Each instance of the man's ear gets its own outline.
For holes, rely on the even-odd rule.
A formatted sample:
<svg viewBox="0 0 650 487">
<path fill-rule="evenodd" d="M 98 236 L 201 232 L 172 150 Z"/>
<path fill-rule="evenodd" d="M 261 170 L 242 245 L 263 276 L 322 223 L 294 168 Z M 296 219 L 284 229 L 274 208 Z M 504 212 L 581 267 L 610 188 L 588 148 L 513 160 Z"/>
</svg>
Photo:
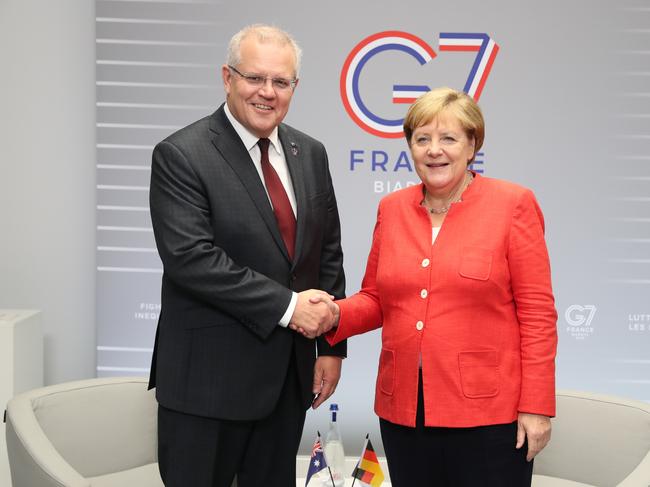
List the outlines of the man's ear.
<svg viewBox="0 0 650 487">
<path fill-rule="evenodd" d="M 230 89 L 232 78 L 232 74 L 230 69 L 227 65 L 223 65 L 222 68 L 222 78 L 226 94 L 230 94 Z"/>
</svg>

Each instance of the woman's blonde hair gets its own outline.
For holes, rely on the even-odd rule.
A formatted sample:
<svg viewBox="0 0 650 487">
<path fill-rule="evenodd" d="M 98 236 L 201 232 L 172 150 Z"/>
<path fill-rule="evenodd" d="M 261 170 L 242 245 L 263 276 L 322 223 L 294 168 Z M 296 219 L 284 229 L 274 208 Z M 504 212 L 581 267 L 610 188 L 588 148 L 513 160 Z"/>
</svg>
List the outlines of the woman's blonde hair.
<svg viewBox="0 0 650 487">
<path fill-rule="evenodd" d="M 410 145 L 413 132 L 416 128 L 427 124 L 442 115 L 450 115 L 458 121 L 468 137 L 474 140 L 474 155 L 472 161 L 484 142 L 485 128 L 484 119 L 480 108 L 473 99 L 464 92 L 445 87 L 441 87 L 432 90 L 419 97 L 409 108 L 403 123 L 404 133 L 408 144 Z"/>
</svg>

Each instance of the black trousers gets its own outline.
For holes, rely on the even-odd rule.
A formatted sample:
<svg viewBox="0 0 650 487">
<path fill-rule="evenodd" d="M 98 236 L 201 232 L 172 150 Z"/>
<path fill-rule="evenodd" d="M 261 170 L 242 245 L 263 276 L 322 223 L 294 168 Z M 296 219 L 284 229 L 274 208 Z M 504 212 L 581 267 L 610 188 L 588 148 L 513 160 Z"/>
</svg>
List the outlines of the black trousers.
<svg viewBox="0 0 650 487">
<path fill-rule="evenodd" d="M 424 403 L 422 389 L 422 378 L 420 373 L 416 428 L 399 425 L 380 419 L 381 434 L 393 487 L 531 487 L 533 462 L 526 462 L 527 442 L 518 451 L 515 447 L 516 441 L 517 423 L 462 428 L 424 427 Z"/>
<path fill-rule="evenodd" d="M 195 416 L 168 409 L 158 405 L 158 451 L 160 475 L 166 487 L 230 487 L 236 474 L 238 487 L 280 487 L 295 486 L 296 472 L 296 456 L 302 433 L 306 412 L 302 404 L 295 361 L 292 357 L 279 402 L 270 416 L 256 421 L 233 421 Z M 256 400 L 252 394 L 250 400 Z"/>
</svg>

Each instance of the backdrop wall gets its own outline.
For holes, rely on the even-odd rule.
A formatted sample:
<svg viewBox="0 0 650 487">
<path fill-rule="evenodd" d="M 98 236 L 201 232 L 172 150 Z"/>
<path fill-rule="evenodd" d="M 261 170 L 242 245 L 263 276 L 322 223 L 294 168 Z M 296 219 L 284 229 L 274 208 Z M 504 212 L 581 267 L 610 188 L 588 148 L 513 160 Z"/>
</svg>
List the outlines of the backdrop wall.
<svg viewBox="0 0 650 487">
<path fill-rule="evenodd" d="M 44 381 L 49 384 L 94 376 L 95 370 L 95 251 L 94 247 L 95 209 L 95 43 L 94 2 L 83 0 L 52 2 L 44 0 L 2 0 L 0 6 L 0 151 L 0 308 L 41 309 L 44 337 Z"/>
<path fill-rule="evenodd" d="M 478 99 L 487 118 L 487 137 L 478 171 L 533 188 L 545 213 L 559 317 L 558 387 L 603 391 L 650 401 L 650 309 L 647 298 L 650 281 L 650 196 L 650 102 L 647 63 L 650 50 L 650 7 L 641 0 L 549 2 L 536 5 L 512 1 L 447 3 L 414 0 L 399 5 L 388 2 L 336 2 L 318 5 L 290 0 L 274 7 L 252 0 L 244 10 L 213 0 L 160 1 L 96 0 L 96 93 L 97 121 L 96 182 L 92 165 L 92 76 L 92 14 L 86 2 L 76 2 L 68 9 L 33 0 L 28 2 L 5 1 L 0 7 L 2 65 L 22 68 L 2 78 L 4 148 L 0 217 L 3 225 L 0 305 L 43 308 L 46 331 L 46 381 L 50 383 L 93 374 L 92 267 L 97 272 L 97 375 L 146 374 L 159 306 L 160 263 L 155 253 L 146 205 L 151 147 L 172 131 L 213 111 L 223 99 L 219 70 L 229 37 L 242 25 L 259 21 L 275 23 L 295 34 L 305 52 L 301 79 L 287 122 L 322 140 L 328 149 L 341 212 L 349 294 L 359 289 L 378 201 L 388 191 L 417 179 L 402 155 L 404 140 L 380 137 L 363 129 L 346 109 L 339 82 L 346 59 L 367 37 L 396 30 L 418 38 L 410 48 L 436 53 L 432 60 L 421 65 L 397 34 L 399 48 L 386 49 L 367 59 L 358 76 L 358 97 L 373 117 L 386 119 L 374 130 L 381 131 L 403 116 L 407 105 L 392 102 L 394 86 L 465 86 L 478 53 L 444 50 L 441 34 L 486 34 L 499 48 Z M 341 420 L 348 450 L 356 453 L 367 430 L 379 441 L 372 401 L 379 345 L 378 333 L 352 339 L 336 399 L 342 406 Z M 302 450 L 311 443 L 316 428 L 325 429 L 328 416 L 320 411 L 309 415 Z M 91 252 L 93 218 L 96 222 L 96 265 Z M 30 18 L 29 4 L 45 14 Z"/>
<path fill-rule="evenodd" d="M 229 37 L 243 25 L 257 21 L 274 22 L 295 34 L 305 51 L 301 80 L 287 121 L 321 139 L 328 149 L 341 212 L 349 293 L 359 289 L 379 199 L 389 192 L 417 180 L 398 129 L 407 105 L 398 102 L 425 87 L 447 85 L 465 89 L 479 99 L 487 120 L 487 139 L 476 169 L 488 176 L 508 179 L 533 188 L 545 212 L 559 316 L 558 387 L 597 390 L 650 400 L 647 290 L 650 282 L 648 188 L 649 170 L 647 63 L 650 11 L 643 3 L 629 0 L 613 8 L 608 1 L 582 1 L 524 4 L 515 1 L 446 3 L 413 0 L 404 5 L 392 2 L 312 3 L 288 1 L 264 16 L 255 11 L 269 10 L 264 2 L 253 2 L 245 9 L 234 9 L 215 2 L 169 2 L 162 4 L 116 1 L 97 1 L 98 164 L 98 374 L 146 373 L 159 306 L 160 263 L 155 252 L 146 202 L 151 146 L 172 131 L 212 111 L 223 99 L 219 70 Z M 349 354 L 335 400 L 342 405 L 341 421 L 348 448 L 358 449 L 367 430 L 378 440 L 377 422 L 371 413 L 379 347 L 379 332 L 350 340 Z M 317 427 L 325 429 L 327 414 L 310 413 L 302 449 L 307 448 Z"/>
</svg>

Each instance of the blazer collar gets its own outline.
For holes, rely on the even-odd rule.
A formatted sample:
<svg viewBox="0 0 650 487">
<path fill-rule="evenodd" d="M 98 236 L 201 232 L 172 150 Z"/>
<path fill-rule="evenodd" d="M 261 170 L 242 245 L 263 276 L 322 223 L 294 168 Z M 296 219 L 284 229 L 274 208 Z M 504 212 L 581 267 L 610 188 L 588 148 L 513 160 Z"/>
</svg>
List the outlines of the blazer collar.
<svg viewBox="0 0 650 487">
<path fill-rule="evenodd" d="M 259 137 L 258 137 L 252 133 L 233 116 L 225 102 L 223 105 L 225 115 L 227 119 L 233 127 L 235 131 L 242 141 L 245 147 L 249 152 L 258 143 Z M 273 147 L 281 154 L 282 149 L 279 142 L 278 133 L 278 128 L 276 127 L 268 137 Z"/>
<path fill-rule="evenodd" d="M 211 116 L 209 126 L 214 135 L 211 140 L 213 144 L 240 179 L 257 208 L 277 244 L 285 256 L 289 260 L 288 254 L 277 225 L 273 211 L 262 183 L 256 170 L 250 159 L 250 155 L 241 138 L 229 120 L 225 112 L 225 102 Z M 295 250 L 292 267 L 295 267 L 300 258 L 306 231 L 306 208 L 307 196 L 304 182 L 305 152 L 299 143 L 293 130 L 282 123 L 278 128 L 277 134 L 287 165 L 292 181 L 296 202 L 296 216 L 297 220 Z"/>
<path fill-rule="evenodd" d="M 472 169 L 470 172 L 474 175 L 474 179 L 470 185 L 466 188 L 461 197 L 461 201 L 471 200 L 479 192 L 483 177 Z M 412 195 L 411 201 L 414 206 L 420 207 L 424 194 L 424 183 L 419 184 L 411 187 L 410 191 Z"/>
<path fill-rule="evenodd" d="M 224 160 L 232 169 L 239 178 L 261 215 L 275 242 L 281 250 L 286 259 L 290 260 L 280 233 L 274 214 L 263 185 L 251 159 L 247 149 L 225 114 L 223 103 L 210 117 L 209 126 L 211 132 L 213 132 L 212 143 L 222 156 Z M 302 200 L 298 198 L 298 192 L 295 188 L 296 184 L 294 181 L 294 190 L 296 194 L 296 200 L 298 211 Z M 295 245 L 298 250 L 298 238 Z M 293 171 L 291 175 L 295 182 Z"/>
<path fill-rule="evenodd" d="M 295 266 L 301 256 L 301 252 L 305 235 L 307 200 L 306 190 L 304 183 L 305 177 L 304 172 L 307 162 L 305 159 L 305 152 L 298 142 L 295 136 L 295 131 L 283 124 L 278 127 L 279 140 L 282 146 L 292 182 L 296 201 L 296 216 L 297 220 L 295 250 L 294 254 L 293 267 Z"/>
</svg>

